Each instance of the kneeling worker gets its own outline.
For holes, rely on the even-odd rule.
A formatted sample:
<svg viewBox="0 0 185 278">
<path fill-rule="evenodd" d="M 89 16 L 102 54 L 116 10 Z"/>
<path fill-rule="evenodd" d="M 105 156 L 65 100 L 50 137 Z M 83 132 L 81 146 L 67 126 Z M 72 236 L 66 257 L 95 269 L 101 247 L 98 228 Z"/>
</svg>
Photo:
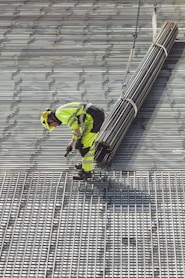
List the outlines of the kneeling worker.
<svg viewBox="0 0 185 278">
<path fill-rule="evenodd" d="M 94 105 L 90 103 L 86 103 L 72 102 L 59 107 L 56 111 L 48 109 L 42 113 L 41 118 L 41 122 L 44 127 L 51 131 L 57 126 L 64 124 L 68 125 L 72 132 L 73 136 L 71 141 L 69 145 L 66 149 L 66 155 L 74 149 L 72 148 L 78 149 L 82 157 L 82 163 L 75 165 L 76 169 L 80 170 L 77 176 L 73 176 L 73 180 L 86 180 L 91 177 L 91 172 L 93 169 L 93 165 L 95 149 L 95 141 L 98 135 L 104 120 L 104 114 L 103 109 L 99 108 Z"/>
</svg>

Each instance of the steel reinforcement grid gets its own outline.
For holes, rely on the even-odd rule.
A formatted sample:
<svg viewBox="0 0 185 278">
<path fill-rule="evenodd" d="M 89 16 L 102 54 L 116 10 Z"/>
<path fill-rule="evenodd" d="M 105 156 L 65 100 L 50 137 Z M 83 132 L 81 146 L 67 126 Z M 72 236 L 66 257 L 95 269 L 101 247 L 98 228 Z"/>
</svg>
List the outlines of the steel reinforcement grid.
<svg viewBox="0 0 185 278">
<path fill-rule="evenodd" d="M 69 277 L 80 278 L 91 277 L 140 277 L 183 278 L 185 273 L 185 186 L 185 173 L 181 171 L 146 171 L 142 172 L 98 172 L 90 182 L 73 182 L 70 173 L 50 172 L 0 172 L 0 238 L 1 242 L 0 249 L 0 278 L 21 277 L 30 278 Z"/>
</svg>

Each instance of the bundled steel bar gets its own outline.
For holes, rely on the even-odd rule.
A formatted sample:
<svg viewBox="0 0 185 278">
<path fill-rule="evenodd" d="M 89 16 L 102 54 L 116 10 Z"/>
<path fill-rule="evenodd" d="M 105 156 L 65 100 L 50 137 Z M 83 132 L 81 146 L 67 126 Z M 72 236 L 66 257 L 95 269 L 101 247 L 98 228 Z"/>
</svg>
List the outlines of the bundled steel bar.
<svg viewBox="0 0 185 278">
<path fill-rule="evenodd" d="M 176 38 L 178 32 L 178 28 L 176 23 L 170 22 L 166 22 L 162 27 L 157 37 L 155 42 L 153 42 L 144 58 L 138 67 L 126 90 L 124 94 L 116 103 L 113 109 L 106 119 L 103 125 L 99 135 L 96 141 L 96 146 L 95 159 L 97 162 L 104 163 L 111 161 L 119 146 L 122 140 L 129 128 L 137 113 L 149 92 L 152 86 L 155 81 L 160 70 L 165 61 L 170 50 Z"/>
</svg>

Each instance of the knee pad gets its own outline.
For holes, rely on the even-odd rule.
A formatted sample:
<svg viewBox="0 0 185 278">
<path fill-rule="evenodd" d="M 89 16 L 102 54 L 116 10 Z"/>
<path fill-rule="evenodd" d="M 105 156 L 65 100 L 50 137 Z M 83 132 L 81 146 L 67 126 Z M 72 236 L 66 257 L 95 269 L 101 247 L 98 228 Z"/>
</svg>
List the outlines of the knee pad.
<svg viewBox="0 0 185 278">
<path fill-rule="evenodd" d="M 90 149 L 90 147 L 86 147 L 88 148 L 83 148 L 79 149 L 79 151 L 82 157 L 83 157 L 87 154 Z"/>
</svg>

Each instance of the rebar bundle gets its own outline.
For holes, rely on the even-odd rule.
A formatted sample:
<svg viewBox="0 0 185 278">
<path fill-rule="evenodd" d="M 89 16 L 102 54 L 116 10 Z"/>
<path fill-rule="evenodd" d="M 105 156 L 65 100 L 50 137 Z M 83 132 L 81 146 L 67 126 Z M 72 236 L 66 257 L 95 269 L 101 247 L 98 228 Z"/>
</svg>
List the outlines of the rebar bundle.
<svg viewBox="0 0 185 278">
<path fill-rule="evenodd" d="M 149 48 L 147 53 L 138 67 L 125 92 L 116 103 L 113 109 L 107 117 L 103 125 L 99 135 L 96 141 L 95 160 L 100 163 L 106 163 L 111 161 L 119 146 L 123 138 L 127 132 L 132 122 L 136 116 L 138 111 L 143 103 L 157 77 L 158 74 L 165 61 L 172 46 L 176 38 L 178 32 L 178 28 L 176 23 L 170 22 L 166 22 L 161 28 L 159 33 L 155 40 Z"/>
</svg>

